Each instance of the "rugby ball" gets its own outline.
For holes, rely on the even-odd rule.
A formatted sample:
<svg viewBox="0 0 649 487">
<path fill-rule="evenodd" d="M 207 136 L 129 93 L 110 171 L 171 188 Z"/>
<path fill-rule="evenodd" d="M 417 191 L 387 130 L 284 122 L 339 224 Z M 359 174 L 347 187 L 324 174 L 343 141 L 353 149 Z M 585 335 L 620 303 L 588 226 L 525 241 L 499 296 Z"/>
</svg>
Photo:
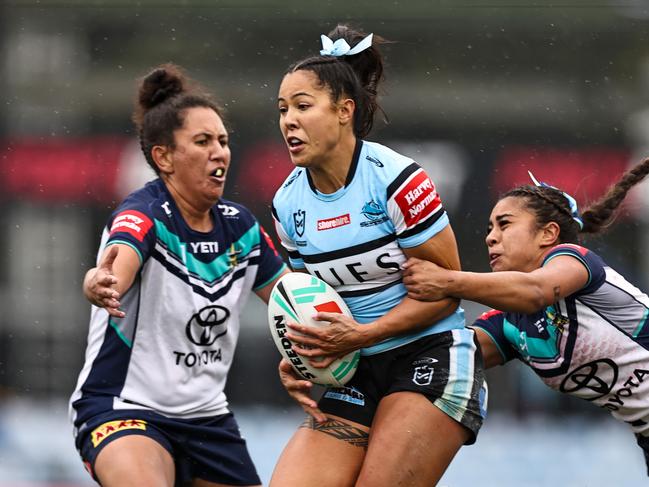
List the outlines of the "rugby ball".
<svg viewBox="0 0 649 487">
<path fill-rule="evenodd" d="M 290 330 L 287 326 L 287 322 L 296 322 L 304 325 L 320 327 L 327 326 L 327 322 L 321 322 L 311 319 L 318 312 L 333 312 L 352 316 L 345 302 L 333 288 L 321 279 L 306 273 L 294 272 L 282 276 L 275 285 L 271 293 L 268 305 L 268 320 L 270 329 L 274 342 L 281 354 L 292 366 L 299 376 L 314 383 L 327 386 L 341 386 L 351 379 L 357 368 L 360 354 L 358 350 L 350 353 L 336 360 L 328 368 L 316 368 L 311 365 L 308 358 L 301 356 L 291 349 L 293 344 L 285 335 Z"/>
</svg>

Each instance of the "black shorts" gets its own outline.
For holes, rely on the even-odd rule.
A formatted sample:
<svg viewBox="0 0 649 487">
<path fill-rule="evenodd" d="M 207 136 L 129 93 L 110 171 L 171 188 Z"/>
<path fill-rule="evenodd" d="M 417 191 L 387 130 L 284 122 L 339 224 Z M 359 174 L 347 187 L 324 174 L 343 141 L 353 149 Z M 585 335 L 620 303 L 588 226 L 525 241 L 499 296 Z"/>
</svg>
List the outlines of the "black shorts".
<svg viewBox="0 0 649 487">
<path fill-rule="evenodd" d="M 422 394 L 442 411 L 466 427 L 472 434 L 467 444 L 473 443 L 486 415 L 487 391 L 484 375 L 482 356 L 473 330 L 465 328 L 427 336 L 409 344 L 377 354 L 361 357 L 358 368 L 353 378 L 343 387 L 326 388 L 318 405 L 322 412 L 337 416 L 369 427 L 381 399 L 389 394 L 401 391 L 410 391 Z"/>
<path fill-rule="evenodd" d="M 98 454 L 109 443 L 123 436 L 135 434 L 146 436 L 155 440 L 169 452 L 174 459 L 176 472 L 176 485 L 179 486 L 192 479 L 197 478 L 212 482 L 244 486 L 257 485 L 261 483 L 235 419 L 232 413 L 206 418 L 192 419 L 172 419 L 150 411 L 134 410 L 116 410 L 99 415 L 87 422 L 87 427 L 76 437 L 76 445 L 86 468 L 96 481 L 94 466 Z"/>
</svg>

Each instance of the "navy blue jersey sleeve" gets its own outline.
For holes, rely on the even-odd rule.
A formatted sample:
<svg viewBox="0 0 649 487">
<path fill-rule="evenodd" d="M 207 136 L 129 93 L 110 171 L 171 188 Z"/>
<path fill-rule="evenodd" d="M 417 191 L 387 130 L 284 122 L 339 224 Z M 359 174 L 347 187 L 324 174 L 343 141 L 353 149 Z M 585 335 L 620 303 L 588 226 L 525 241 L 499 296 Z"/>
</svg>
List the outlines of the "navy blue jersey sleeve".
<svg viewBox="0 0 649 487">
<path fill-rule="evenodd" d="M 150 211 L 149 207 L 144 203 L 127 199 L 113 212 L 107 224 L 108 238 L 106 246 L 119 243 L 127 245 L 134 249 L 138 255 L 142 264 L 147 260 L 152 251 L 155 244 L 155 225 L 153 216 Z"/>
<path fill-rule="evenodd" d="M 587 270 L 589 275 L 589 279 L 584 287 L 574 294 L 576 296 L 588 294 L 599 288 L 604 283 L 606 278 L 603 260 L 598 255 L 586 248 L 573 244 L 561 244 L 551 249 L 544 259 L 543 265 L 545 265 L 554 258 L 558 256 L 567 255 L 573 257 L 581 262 Z"/>
<path fill-rule="evenodd" d="M 286 266 L 276 249 L 271 238 L 262 226 L 259 223 L 260 241 L 260 254 L 259 267 L 253 288 L 255 290 L 260 289 L 266 286 L 279 276 L 285 270 Z"/>
<path fill-rule="evenodd" d="M 491 338 L 499 351 L 504 363 L 519 357 L 512 347 L 506 335 L 504 327 L 505 319 L 505 314 L 501 311 L 495 310 L 491 310 L 484 313 L 473 323 L 472 327 L 481 329 Z"/>
</svg>

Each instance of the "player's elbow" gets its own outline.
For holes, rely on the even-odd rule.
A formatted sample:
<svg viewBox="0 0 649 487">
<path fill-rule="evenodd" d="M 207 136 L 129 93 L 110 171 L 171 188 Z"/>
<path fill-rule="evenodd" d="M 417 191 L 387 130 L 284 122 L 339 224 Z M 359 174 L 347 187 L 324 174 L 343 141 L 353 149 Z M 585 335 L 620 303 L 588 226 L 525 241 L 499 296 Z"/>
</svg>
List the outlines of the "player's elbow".
<svg viewBox="0 0 649 487">
<path fill-rule="evenodd" d="M 552 300 L 548 301 L 548 298 L 543 288 L 543 286 L 537 283 L 533 283 L 526 288 L 523 299 L 521 299 L 521 305 L 523 309 L 519 310 L 522 312 L 528 314 L 536 312 L 553 303 Z"/>
</svg>

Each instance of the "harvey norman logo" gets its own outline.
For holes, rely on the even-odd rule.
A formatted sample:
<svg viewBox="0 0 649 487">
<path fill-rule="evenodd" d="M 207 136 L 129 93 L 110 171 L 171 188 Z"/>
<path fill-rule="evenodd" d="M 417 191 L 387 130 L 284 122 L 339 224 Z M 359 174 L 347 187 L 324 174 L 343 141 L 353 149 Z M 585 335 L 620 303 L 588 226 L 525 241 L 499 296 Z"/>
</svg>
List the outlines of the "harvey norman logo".
<svg viewBox="0 0 649 487">
<path fill-rule="evenodd" d="M 327 219 L 317 220 L 317 230 L 319 231 L 337 228 L 338 227 L 348 225 L 352 222 L 349 214 L 343 215 Z"/>
<path fill-rule="evenodd" d="M 441 202 L 433 184 L 424 171 L 418 171 L 398 194 L 395 195 L 395 201 L 403 214 L 406 225 L 411 226 L 423 220 L 441 206 Z"/>
</svg>

